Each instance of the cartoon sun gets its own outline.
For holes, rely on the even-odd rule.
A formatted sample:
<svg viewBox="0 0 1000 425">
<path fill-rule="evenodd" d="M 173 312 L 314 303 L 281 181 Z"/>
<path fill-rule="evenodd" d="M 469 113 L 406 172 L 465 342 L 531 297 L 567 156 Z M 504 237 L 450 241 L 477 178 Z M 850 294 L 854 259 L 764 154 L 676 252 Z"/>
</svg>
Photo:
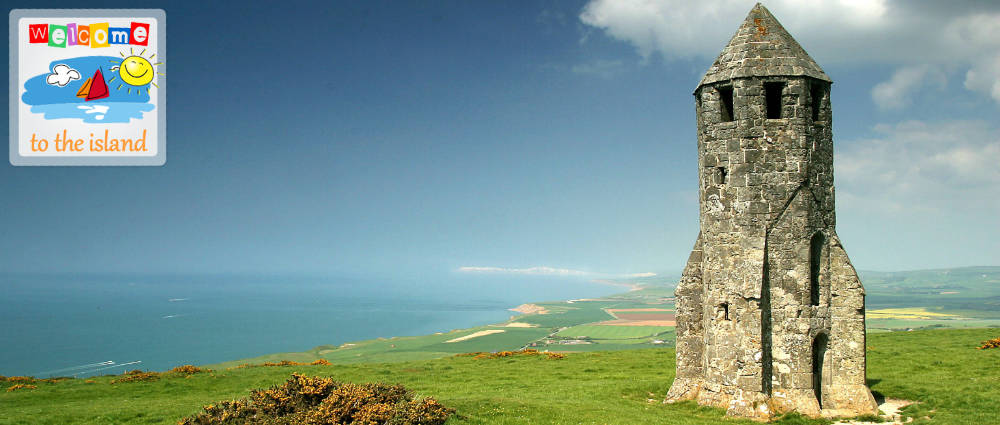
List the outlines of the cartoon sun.
<svg viewBox="0 0 1000 425">
<path fill-rule="evenodd" d="M 136 88 L 138 94 L 141 94 L 142 87 L 151 84 L 158 88 L 158 86 L 154 81 L 155 75 L 161 75 L 165 76 L 165 74 L 155 71 L 155 67 L 162 64 L 162 62 L 151 62 L 156 55 L 155 53 L 151 54 L 148 58 L 143 56 L 146 50 L 144 48 L 139 54 L 135 54 L 131 48 L 127 57 L 123 52 L 120 53 L 123 58 L 120 62 L 116 61 L 111 61 L 119 65 L 112 67 L 112 70 L 118 70 L 118 76 L 111 79 L 110 82 L 114 82 L 116 78 L 120 78 L 122 83 L 118 85 L 117 90 L 120 90 L 123 86 L 128 85 L 127 92 L 130 93 L 132 88 Z"/>
</svg>

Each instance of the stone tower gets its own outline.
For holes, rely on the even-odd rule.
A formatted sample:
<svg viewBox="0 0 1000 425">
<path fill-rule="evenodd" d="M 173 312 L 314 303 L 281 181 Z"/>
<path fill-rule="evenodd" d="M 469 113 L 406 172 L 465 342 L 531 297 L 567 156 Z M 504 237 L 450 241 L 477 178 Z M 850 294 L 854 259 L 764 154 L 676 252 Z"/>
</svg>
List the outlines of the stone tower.
<svg viewBox="0 0 1000 425">
<path fill-rule="evenodd" d="M 832 124 L 829 90 L 831 80 L 765 7 L 757 3 L 695 89 L 698 138 L 698 164 L 701 229 L 677 289 L 677 372 L 666 401 L 690 400 L 726 409 L 728 414 L 763 419 L 792 410 L 811 416 L 853 416 L 877 412 L 877 405 L 866 383 L 864 289 L 835 231 Z"/>
</svg>

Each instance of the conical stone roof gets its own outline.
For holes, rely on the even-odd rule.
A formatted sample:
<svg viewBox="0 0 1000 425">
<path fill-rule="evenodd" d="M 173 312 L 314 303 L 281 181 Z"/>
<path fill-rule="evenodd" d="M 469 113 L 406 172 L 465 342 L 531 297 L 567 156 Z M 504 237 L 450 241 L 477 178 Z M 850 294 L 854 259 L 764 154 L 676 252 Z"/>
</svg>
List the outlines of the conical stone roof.
<svg viewBox="0 0 1000 425">
<path fill-rule="evenodd" d="M 758 2 L 750 11 L 746 19 L 706 73 L 699 84 L 700 86 L 724 80 L 738 78 L 768 76 L 806 76 L 829 82 L 833 82 L 765 7 Z"/>
</svg>

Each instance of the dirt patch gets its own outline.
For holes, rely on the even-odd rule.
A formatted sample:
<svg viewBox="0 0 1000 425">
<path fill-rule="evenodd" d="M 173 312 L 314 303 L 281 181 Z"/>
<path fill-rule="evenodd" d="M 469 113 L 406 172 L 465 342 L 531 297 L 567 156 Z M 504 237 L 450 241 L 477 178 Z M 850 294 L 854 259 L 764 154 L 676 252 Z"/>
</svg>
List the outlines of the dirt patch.
<svg viewBox="0 0 1000 425">
<path fill-rule="evenodd" d="M 909 422 L 902 417 L 899 412 L 903 407 L 916 403 L 912 401 L 899 399 L 885 399 L 879 406 L 879 410 L 883 412 L 881 416 L 885 422 L 881 422 L 882 425 L 901 425 Z M 875 424 L 878 422 L 862 421 L 847 421 L 845 422 L 834 422 L 838 425 L 864 425 Z"/>
<path fill-rule="evenodd" d="M 529 328 L 536 327 L 539 325 L 534 324 L 519 322 L 512 322 L 505 325 L 504 326 L 504 327 L 517 328 Z"/>
<path fill-rule="evenodd" d="M 534 304 L 524 304 L 508 310 L 518 312 L 524 314 L 547 314 L 548 312 L 544 307 Z"/>
<path fill-rule="evenodd" d="M 625 312 L 665 312 L 674 311 L 669 309 L 655 308 L 638 308 L 636 309 L 611 309 L 605 310 L 610 313 Z"/>
<path fill-rule="evenodd" d="M 620 319 L 618 320 L 614 320 L 597 323 L 597 325 L 618 326 L 676 326 L 676 322 L 673 320 L 626 320 Z"/>
<path fill-rule="evenodd" d="M 506 330 L 494 329 L 489 330 L 485 330 L 476 332 L 471 334 L 445 341 L 445 343 L 451 343 L 463 341 L 491 334 L 502 333 Z"/>
</svg>

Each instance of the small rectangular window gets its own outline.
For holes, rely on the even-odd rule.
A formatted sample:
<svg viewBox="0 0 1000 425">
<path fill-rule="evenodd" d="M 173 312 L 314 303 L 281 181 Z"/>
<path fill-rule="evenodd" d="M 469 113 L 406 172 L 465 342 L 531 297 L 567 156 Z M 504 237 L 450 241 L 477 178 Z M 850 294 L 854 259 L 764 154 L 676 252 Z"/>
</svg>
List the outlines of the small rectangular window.
<svg viewBox="0 0 1000 425">
<path fill-rule="evenodd" d="M 730 320 L 729 311 L 729 303 L 723 303 L 719 305 L 717 313 L 717 320 L 723 320 L 728 321 Z"/>
<path fill-rule="evenodd" d="M 733 106 L 733 87 L 720 87 L 717 89 L 720 99 L 721 121 L 734 121 Z"/>
<path fill-rule="evenodd" d="M 812 117 L 813 121 L 818 121 L 820 118 L 820 111 L 822 106 L 824 91 L 822 84 L 815 82 L 812 83 L 810 88 L 812 108 Z"/>
<path fill-rule="evenodd" d="M 782 117 L 782 94 L 785 84 L 782 82 L 764 82 L 766 107 L 766 114 L 768 119 L 778 119 Z"/>
</svg>

